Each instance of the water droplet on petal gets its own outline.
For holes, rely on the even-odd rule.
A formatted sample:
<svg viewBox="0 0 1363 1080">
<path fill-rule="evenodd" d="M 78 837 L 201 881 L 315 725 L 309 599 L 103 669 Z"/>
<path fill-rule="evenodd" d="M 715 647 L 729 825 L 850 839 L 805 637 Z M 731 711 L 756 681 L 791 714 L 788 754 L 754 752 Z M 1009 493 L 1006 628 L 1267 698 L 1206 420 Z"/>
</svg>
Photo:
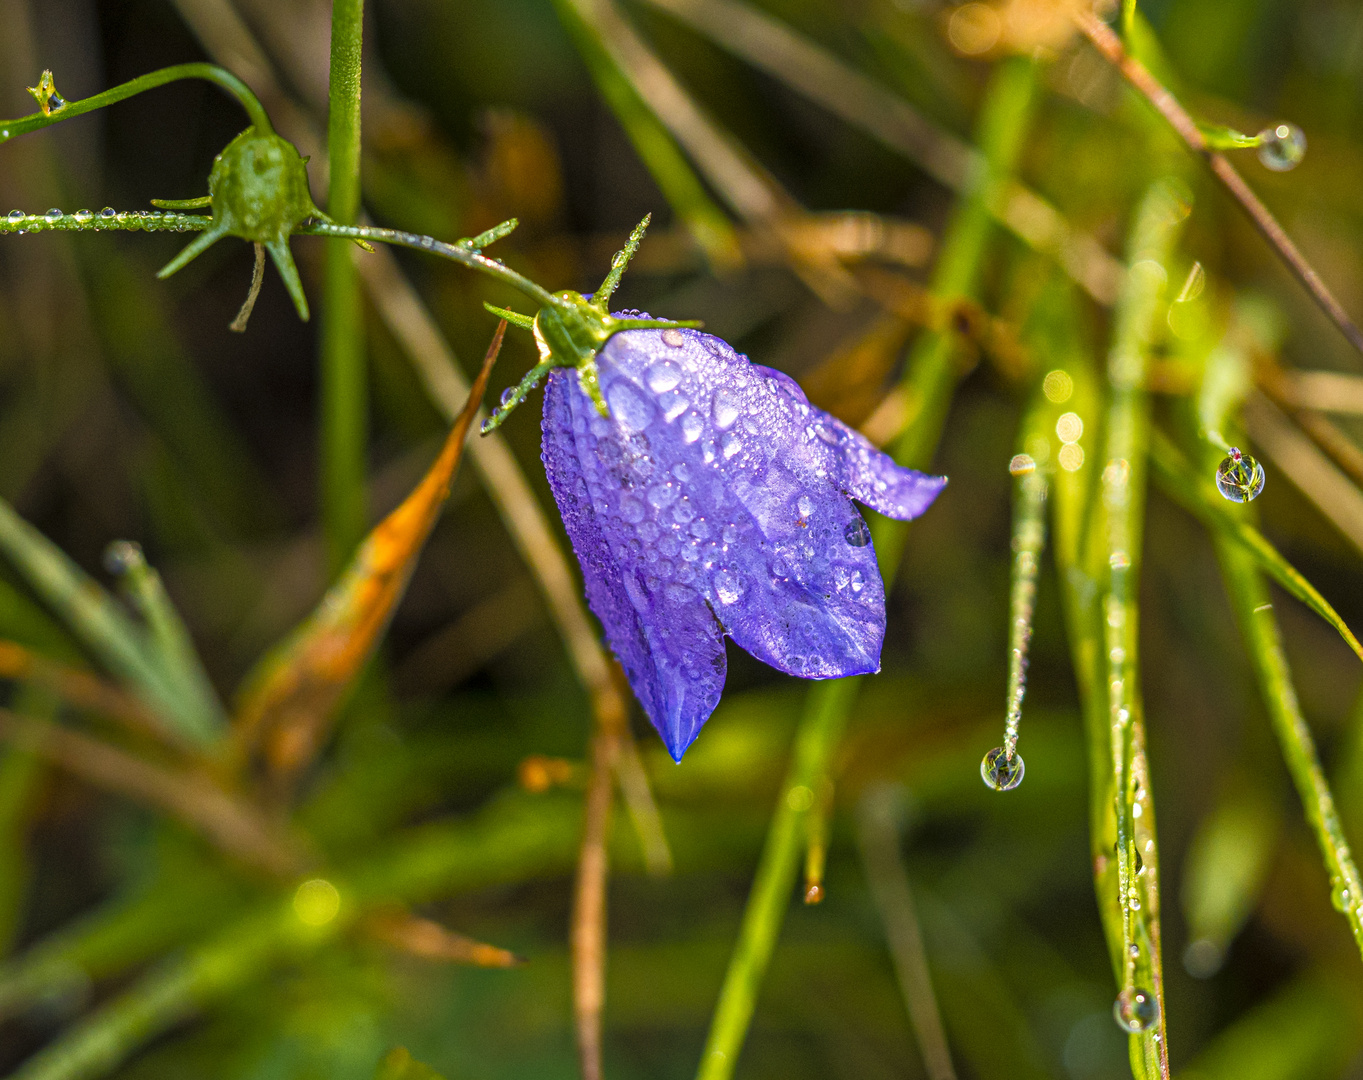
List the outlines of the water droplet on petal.
<svg viewBox="0 0 1363 1080">
<path fill-rule="evenodd" d="M 1254 458 L 1233 447 L 1217 468 L 1216 485 L 1221 494 L 1230 501 L 1240 503 L 1251 501 L 1262 492 L 1265 482 L 1265 473 L 1261 464 Z"/>
<path fill-rule="evenodd" d="M 643 430 L 653 418 L 655 411 L 654 405 L 646 398 L 626 379 L 618 378 L 606 388 L 605 397 L 613 418 L 625 431 L 634 432 Z"/>
<path fill-rule="evenodd" d="M 1303 160 L 1306 149 L 1306 138 L 1303 132 L 1296 124 L 1281 122 L 1260 132 L 1259 137 L 1261 141 L 1258 150 L 1259 161 L 1269 170 L 1281 172 L 1293 169 Z"/>
<path fill-rule="evenodd" d="M 648 368 L 646 375 L 646 382 L 650 389 L 657 393 L 662 393 L 674 389 L 679 383 L 681 379 L 681 371 L 677 364 L 669 360 L 662 360 Z"/>
<path fill-rule="evenodd" d="M 864 580 L 862 572 L 859 569 L 852 572 L 851 581 L 851 588 L 854 593 L 860 592 L 864 586 Z"/>
<path fill-rule="evenodd" d="M 726 430 L 736 422 L 740 414 L 740 403 L 733 391 L 727 388 L 722 387 L 715 392 L 712 412 L 715 425 L 719 430 Z"/>
<path fill-rule="evenodd" d="M 690 400 L 678 392 L 672 391 L 660 395 L 659 404 L 662 408 L 664 419 L 670 423 L 683 413 L 690 405 Z"/>
<path fill-rule="evenodd" d="M 1023 780 L 1025 767 L 1022 757 L 1015 752 L 1010 758 L 1004 747 L 997 747 L 986 754 L 981 763 L 981 774 L 986 785 L 997 791 L 1008 791 L 1017 787 Z"/>
<path fill-rule="evenodd" d="M 683 496 L 677 502 L 672 511 L 673 519 L 680 524 L 687 524 L 695 518 L 696 512 L 694 505 L 689 498 Z"/>
<path fill-rule="evenodd" d="M 679 490 L 676 484 L 666 481 L 651 488 L 648 493 L 648 502 L 656 508 L 661 509 L 669 505 L 678 497 Z"/>
<path fill-rule="evenodd" d="M 847 524 L 844 530 L 844 538 L 849 545 L 859 548 L 867 546 L 871 541 L 871 533 L 868 525 L 859 515 L 855 520 Z"/>
<path fill-rule="evenodd" d="M 704 421 L 696 412 L 690 412 L 683 417 L 680 425 L 684 441 L 688 443 L 694 443 L 699 439 L 704 430 Z"/>
<path fill-rule="evenodd" d="M 671 469 L 672 476 L 679 481 L 684 483 L 690 480 L 690 470 L 688 465 L 684 462 L 677 462 Z"/>
<path fill-rule="evenodd" d="M 721 442 L 721 445 L 725 458 L 731 458 L 737 454 L 742 448 L 742 441 L 732 432 L 726 432 Z"/>
<path fill-rule="evenodd" d="M 797 499 L 796 506 L 801 519 L 808 519 L 812 513 L 814 508 L 813 501 L 806 495 L 802 495 Z"/>
<path fill-rule="evenodd" d="M 639 524 L 647 514 L 643 502 L 632 496 L 623 496 L 620 500 L 619 506 L 621 515 L 624 521 L 630 524 Z"/>
<path fill-rule="evenodd" d="M 1135 987 L 1125 987 L 1114 1002 L 1113 1013 L 1118 1026 L 1128 1033 L 1137 1034 L 1148 1030 L 1156 1024 L 1159 1014 L 1158 1006 L 1153 994 L 1147 990 Z"/>
<path fill-rule="evenodd" d="M 715 572 L 712 581 L 716 597 L 722 604 L 729 605 L 736 603 L 741 597 L 745 589 L 742 578 L 730 570 L 722 569 Z"/>
<path fill-rule="evenodd" d="M 675 328 L 669 328 L 662 331 L 661 338 L 663 343 L 673 348 L 680 348 L 684 346 L 685 340 L 684 336 L 680 330 Z"/>
<path fill-rule="evenodd" d="M 726 523 L 723 528 L 721 536 L 723 543 L 730 544 L 737 542 L 739 535 L 739 531 L 737 525 L 733 523 Z"/>
</svg>

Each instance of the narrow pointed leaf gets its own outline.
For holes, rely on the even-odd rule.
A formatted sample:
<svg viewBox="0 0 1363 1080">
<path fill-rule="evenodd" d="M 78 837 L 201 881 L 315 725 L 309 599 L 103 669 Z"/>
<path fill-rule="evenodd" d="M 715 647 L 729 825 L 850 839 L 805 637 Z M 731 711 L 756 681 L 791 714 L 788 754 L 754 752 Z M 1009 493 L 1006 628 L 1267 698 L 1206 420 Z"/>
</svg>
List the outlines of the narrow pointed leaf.
<svg viewBox="0 0 1363 1080">
<path fill-rule="evenodd" d="M 1217 494 L 1211 481 L 1196 474 L 1171 439 L 1156 430 L 1152 432 L 1150 450 L 1156 478 L 1168 494 L 1201 520 L 1218 535 L 1228 537 L 1250 552 L 1261 569 L 1288 592 L 1314 611 L 1336 630 L 1353 652 L 1363 660 L 1363 646 L 1342 618 L 1308 580 L 1288 562 L 1256 528 L 1238 514 L 1236 508 Z"/>
</svg>

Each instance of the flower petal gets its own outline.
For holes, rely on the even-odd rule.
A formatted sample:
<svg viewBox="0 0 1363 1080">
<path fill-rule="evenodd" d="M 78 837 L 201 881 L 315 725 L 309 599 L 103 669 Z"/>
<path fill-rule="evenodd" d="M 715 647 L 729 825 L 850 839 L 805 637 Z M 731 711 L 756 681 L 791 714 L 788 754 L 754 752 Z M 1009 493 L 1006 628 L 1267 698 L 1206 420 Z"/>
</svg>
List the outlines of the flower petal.
<svg viewBox="0 0 1363 1080">
<path fill-rule="evenodd" d="M 622 429 L 631 413 L 622 398 L 612 421 L 601 419 L 578 384 L 575 371 L 557 370 L 550 374 L 545 393 L 542 454 L 549 482 L 583 572 L 589 605 L 605 627 L 607 638 L 645 712 L 676 761 L 680 759 L 718 703 L 727 670 L 721 628 L 698 593 L 663 570 L 642 558 L 642 547 L 619 517 L 621 478 L 630 478 L 629 437 Z M 596 428 L 608 428 L 604 440 L 592 432 Z M 637 408 L 647 411 L 643 398 Z"/>
</svg>

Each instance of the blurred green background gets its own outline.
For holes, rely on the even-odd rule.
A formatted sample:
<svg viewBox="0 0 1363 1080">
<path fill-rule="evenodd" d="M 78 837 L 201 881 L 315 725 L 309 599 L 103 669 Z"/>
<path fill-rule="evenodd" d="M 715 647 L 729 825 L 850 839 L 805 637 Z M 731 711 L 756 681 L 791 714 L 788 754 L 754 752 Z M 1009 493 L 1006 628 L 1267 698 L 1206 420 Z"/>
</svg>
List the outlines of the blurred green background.
<svg viewBox="0 0 1363 1080">
<path fill-rule="evenodd" d="M 933 467 L 952 483 L 912 533 L 890 605 L 883 672 L 864 686 L 839 756 L 824 902 L 790 910 L 737 1075 L 758 1078 L 926 1076 L 854 839 L 858 801 L 888 784 L 902 812 L 902 847 L 949 1041 L 961 1077 L 1097 1079 L 1129 1075 L 1087 847 L 1087 760 L 1055 569 L 1043 561 L 1022 740 L 1027 782 L 1004 797 L 981 784 L 977 761 L 1002 736 L 1010 564 L 1010 460 L 1025 399 L 1052 361 L 1043 348 L 1010 349 L 1059 275 L 1052 262 L 997 228 L 982 267 L 979 298 L 996 336 L 964 334 L 953 353 L 963 375 Z M 376 661 L 291 803 L 293 820 L 331 865 L 365 866 L 417 836 L 510 813 L 547 848 L 415 893 L 416 912 L 526 958 L 521 967 L 491 971 L 410 956 L 355 928 L 263 968 L 111 1069 L 117 1077 L 366 1078 L 398 1043 L 452 1080 L 574 1077 L 567 931 L 589 709 L 535 586 L 473 470 L 464 469 Z M 211 678 L 223 694 L 315 605 L 328 581 L 318 506 L 317 324 L 300 324 L 272 269 L 245 336 L 226 332 L 250 279 L 250 247 L 228 240 L 163 284 L 153 274 L 184 242 L 177 236 L 47 234 L 0 241 L 0 494 L 102 582 L 101 552 L 114 538 L 140 541 L 188 623 Z M 924 322 L 865 291 L 843 296 L 740 222 L 746 265 L 714 273 L 600 95 L 550 0 L 371 0 L 366 12 L 364 191 L 375 222 L 453 240 L 515 215 L 522 225 L 495 253 L 549 288 L 591 289 L 637 219 L 652 211 L 654 228 L 616 300 L 661 316 L 698 319 L 756 361 L 789 370 L 820 403 L 858 424 L 870 416 Z M 1141 594 L 1143 683 L 1160 830 L 1168 1042 L 1175 1075 L 1209 1078 L 1363 1077 L 1363 971 L 1270 732 L 1206 534 L 1186 512 L 1152 491 Z M 5 1073 L 164 960 L 195 948 L 283 886 L 223 855 L 171 818 L 9 749 L 0 764 L 0 1056 Z M 617 815 L 605 1026 L 607 1076 L 664 1080 L 694 1073 L 806 689 L 732 648 L 726 698 L 681 766 L 672 764 L 641 716 L 633 720 L 676 862 L 670 878 L 645 875 L 628 818 Z M 1333 0 L 1154 0 L 1141 6 L 1164 51 L 1161 72 L 1199 118 L 1251 132 L 1285 118 L 1310 140 L 1300 168 L 1275 174 L 1242 150 L 1233 157 L 1351 312 L 1363 310 L 1363 4 Z M 1117 254 L 1141 191 L 1158 175 L 1180 175 L 1196 196 L 1171 277 L 1202 263 L 1209 326 L 1247 297 L 1278 312 L 1282 366 L 1357 372 L 1359 361 L 1239 213 L 1089 45 L 1064 35 L 1038 59 L 1040 89 L 1018 176 Z M 625 2 L 621 10 L 695 99 L 806 212 L 866 211 L 897 229 L 899 247 L 861 259 L 917 297 L 955 196 L 914 163 L 655 7 Z M 237 106 L 211 86 L 183 82 L 0 147 L 0 209 L 146 208 L 149 199 L 199 196 L 214 154 L 243 126 Z M 28 113 L 26 87 L 46 66 L 72 100 L 163 65 L 212 58 L 216 7 L 193 0 L 0 0 L 0 114 Z M 987 80 L 1008 44 L 963 36 L 960 11 L 932 0 L 762 0 L 761 8 L 919 110 L 943 130 L 968 141 Z M 1279 595 L 1287 655 L 1348 827 L 1363 836 L 1363 731 L 1357 658 L 1309 611 Z M 366 309 L 371 520 L 392 508 L 428 466 L 446 426 L 384 321 Z M 266 101 L 281 133 L 299 142 L 324 119 L 329 7 L 307 0 L 236 0 L 291 109 Z M 1355 627 L 1363 623 L 1359 544 L 1326 519 L 1268 459 L 1263 530 Z M 480 305 L 511 298 L 460 269 L 403 251 L 397 257 L 470 374 L 495 324 Z M 81 650 L 8 566 L 0 567 L 0 636 L 73 661 Z M 502 429 L 544 506 L 553 507 L 538 459 L 537 396 Z M 1160 344 L 1157 416 L 1172 415 L 1203 345 Z M 1074 291 L 1074 350 L 1104 356 L 1111 312 Z M 525 792 L 517 768 L 531 754 L 574 762 L 556 791 Z M 529 336 L 511 330 L 490 393 L 514 383 L 535 360 Z M 309 296 L 320 302 L 321 239 L 294 241 Z M 1199 910 L 1225 939 L 1188 954 Z M 32 708 L 32 690 L 15 681 L 3 689 L 14 709 Z M 34 974 L 23 958 L 73 949 Z M 1363 439 L 1363 420 L 1340 418 L 1346 438 Z M 38 981 L 14 998 L 20 972 Z"/>
</svg>

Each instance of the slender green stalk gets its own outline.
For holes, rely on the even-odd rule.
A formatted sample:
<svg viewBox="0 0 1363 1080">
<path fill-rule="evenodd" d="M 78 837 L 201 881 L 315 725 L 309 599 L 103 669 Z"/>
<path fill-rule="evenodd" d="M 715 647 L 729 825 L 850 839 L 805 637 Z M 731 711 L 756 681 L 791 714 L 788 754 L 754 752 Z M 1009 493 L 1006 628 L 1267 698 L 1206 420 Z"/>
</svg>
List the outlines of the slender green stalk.
<svg viewBox="0 0 1363 1080">
<path fill-rule="evenodd" d="M 184 232 L 207 230 L 212 219 L 205 215 L 170 213 L 155 211 L 116 211 L 106 209 L 97 213 L 86 210 L 68 213 L 50 211 L 42 214 L 24 214 L 16 211 L 6 216 L 0 216 L 0 234 L 22 234 L 50 231 L 95 232 L 111 231 Z"/>
<path fill-rule="evenodd" d="M 572 0 L 555 0 L 555 8 L 575 43 L 603 99 L 611 109 L 669 205 L 717 270 L 731 270 L 743 262 L 738 240 L 726 215 L 713 201 L 676 142 L 647 105 L 618 64 L 595 26 L 585 18 Z"/>
<path fill-rule="evenodd" d="M 800 826 L 815 797 L 816 783 L 826 774 L 856 698 L 860 677 L 818 684 L 810 690 L 796 737 L 794 757 L 781 791 L 698 1070 L 698 1080 L 727 1080 L 732 1076 L 794 884 L 804 832 Z M 1012 171 L 1030 119 L 1036 70 L 1030 61 L 1010 60 L 999 66 L 990 85 L 980 120 L 981 145 L 990 166 L 975 181 L 953 217 L 934 278 L 934 291 L 945 298 L 966 295 L 972 290 L 988 237 L 987 197 Z M 954 384 L 949 337 L 931 332 L 912 352 L 906 383 L 915 404 L 903 436 L 894 444 L 895 458 L 908 465 L 924 465 L 939 441 Z M 873 522 L 873 536 L 887 590 L 892 586 L 904 542 L 904 527 L 879 518 Z"/>
<path fill-rule="evenodd" d="M 781 787 L 734 952 L 729 965 L 698 1072 L 698 1080 L 725 1080 L 732 1075 L 779 932 L 799 868 L 805 821 L 815 802 L 817 787 L 845 727 L 861 681 L 860 677 L 822 682 L 810 690 L 798 730 L 791 767 Z"/>
<path fill-rule="evenodd" d="M 215 83 L 233 95 L 247 112 L 253 126 L 260 132 L 271 133 L 273 129 L 263 107 L 247 85 L 229 71 L 215 65 L 204 63 L 190 63 L 165 68 L 146 74 L 90 97 L 74 101 L 49 104 L 39 112 L 13 120 L 0 120 L 0 145 L 10 139 L 116 103 L 151 89 L 184 79 L 200 79 Z"/>
<path fill-rule="evenodd" d="M 1150 401 L 1144 387 L 1149 350 L 1168 275 L 1165 268 L 1178 228 L 1188 213 L 1188 204 L 1163 181 L 1153 186 L 1141 204 L 1132 233 L 1128 274 L 1118 306 L 1107 372 L 1110 390 L 1102 482 L 1106 532 L 1107 580 L 1100 607 L 1104 622 L 1105 670 L 1116 839 L 1117 896 L 1122 916 L 1117 1017 L 1131 1032 L 1132 1067 L 1137 1076 L 1168 1075 L 1158 923 L 1157 857 L 1152 796 L 1145 760 L 1143 705 L 1139 689 L 1137 600 L 1142 541 Z"/>
<path fill-rule="evenodd" d="M 367 380 L 364 352 L 363 308 L 356 269 L 346 245 L 329 244 L 325 257 L 324 309 L 321 336 L 321 507 L 330 568 L 333 574 L 343 568 L 365 534 L 367 522 L 366 486 Z M 328 125 L 329 190 L 327 212 L 338 225 L 353 225 L 360 208 L 360 115 L 363 0 L 333 0 Z"/>
</svg>

